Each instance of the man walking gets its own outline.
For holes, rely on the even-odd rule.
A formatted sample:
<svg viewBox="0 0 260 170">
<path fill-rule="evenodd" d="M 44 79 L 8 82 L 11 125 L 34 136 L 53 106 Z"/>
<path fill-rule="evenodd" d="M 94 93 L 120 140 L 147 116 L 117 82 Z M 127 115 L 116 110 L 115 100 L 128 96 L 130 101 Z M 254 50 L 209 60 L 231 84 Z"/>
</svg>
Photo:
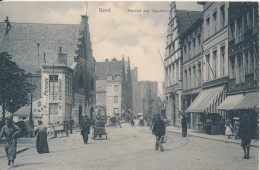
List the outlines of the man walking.
<svg viewBox="0 0 260 170">
<path fill-rule="evenodd" d="M 89 117 L 88 119 L 88 115 L 84 115 L 86 116 L 83 116 L 83 119 L 81 123 L 81 134 L 83 138 L 84 143 L 87 144 L 88 142 L 88 134 L 90 133 L 90 129 L 91 123 Z"/>
<path fill-rule="evenodd" d="M 155 148 L 157 151 L 159 147 L 162 150 L 160 151 L 164 151 L 164 149 L 162 145 L 162 136 L 166 135 L 165 134 L 165 125 L 164 121 L 161 120 L 160 114 L 158 114 L 157 113 L 156 118 L 152 131 L 152 132 L 156 137 L 156 143 Z"/>
</svg>

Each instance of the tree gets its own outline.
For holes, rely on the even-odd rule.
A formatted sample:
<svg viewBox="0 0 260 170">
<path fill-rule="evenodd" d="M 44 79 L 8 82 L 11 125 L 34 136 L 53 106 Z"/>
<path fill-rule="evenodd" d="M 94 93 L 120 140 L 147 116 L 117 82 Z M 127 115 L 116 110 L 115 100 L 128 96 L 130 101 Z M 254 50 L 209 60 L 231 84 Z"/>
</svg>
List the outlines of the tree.
<svg viewBox="0 0 260 170">
<path fill-rule="evenodd" d="M 2 53 L 0 53 L 0 105 L 2 106 L 3 110 L 3 120 L 5 117 L 5 113 L 7 109 L 9 112 L 13 113 L 23 106 L 30 103 L 30 94 L 35 90 L 35 86 L 28 81 L 28 77 L 31 75 L 25 73 L 25 70 L 21 69 L 16 63 L 11 60 L 12 59 L 10 55 L 6 52 Z"/>
</svg>

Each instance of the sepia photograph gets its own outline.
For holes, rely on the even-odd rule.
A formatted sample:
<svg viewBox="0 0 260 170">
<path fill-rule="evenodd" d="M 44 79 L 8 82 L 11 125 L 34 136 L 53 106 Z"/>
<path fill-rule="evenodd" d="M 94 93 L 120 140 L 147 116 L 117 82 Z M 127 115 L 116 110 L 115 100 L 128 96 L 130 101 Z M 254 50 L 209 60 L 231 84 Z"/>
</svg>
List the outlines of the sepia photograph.
<svg viewBox="0 0 260 170">
<path fill-rule="evenodd" d="M 24 1 L 0 0 L 0 170 L 10 169 L 25 170 L 50 170 L 117 169 L 121 170 L 227 169 L 254 169 L 259 170 L 259 3 L 255 1 L 87 1 Z"/>
</svg>

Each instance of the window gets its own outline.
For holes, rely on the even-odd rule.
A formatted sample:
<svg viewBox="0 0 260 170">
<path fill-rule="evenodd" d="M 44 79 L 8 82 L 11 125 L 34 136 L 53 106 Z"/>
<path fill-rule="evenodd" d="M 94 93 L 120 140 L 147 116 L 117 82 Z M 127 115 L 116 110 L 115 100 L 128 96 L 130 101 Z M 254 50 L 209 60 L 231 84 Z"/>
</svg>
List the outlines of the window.
<svg viewBox="0 0 260 170">
<path fill-rule="evenodd" d="M 213 52 L 213 69 L 214 75 L 212 76 L 217 77 L 217 50 L 216 50 L 214 51 Z"/>
<path fill-rule="evenodd" d="M 114 114 L 119 114 L 119 108 L 114 108 Z"/>
<path fill-rule="evenodd" d="M 237 29 L 236 42 L 240 42 L 242 39 L 242 18 L 240 17 L 237 21 Z"/>
<path fill-rule="evenodd" d="M 243 22 L 244 26 L 244 32 L 247 32 L 248 28 L 248 24 L 247 20 L 248 22 L 247 15 L 246 13 L 243 17 L 244 24 Z"/>
<path fill-rule="evenodd" d="M 201 34 L 198 34 L 197 39 L 198 37 L 198 44 L 201 45 Z"/>
<path fill-rule="evenodd" d="M 220 14 L 220 28 L 223 28 L 225 24 L 225 7 L 223 4 L 220 8 L 221 13 Z"/>
<path fill-rule="evenodd" d="M 253 25 L 253 9 L 251 8 L 249 9 L 248 18 L 248 29 L 251 29 Z"/>
<path fill-rule="evenodd" d="M 207 65 L 207 78 L 209 81 L 210 77 L 210 63 L 209 65 L 210 61 L 210 54 L 208 54 L 206 55 Z"/>
<path fill-rule="evenodd" d="M 213 13 L 213 27 L 214 33 L 217 31 L 217 11 Z"/>
<path fill-rule="evenodd" d="M 231 23 L 233 24 L 230 24 L 230 30 L 229 39 L 232 40 L 235 38 L 235 23 Z"/>
<path fill-rule="evenodd" d="M 209 16 L 206 20 L 206 37 L 209 37 L 210 33 L 210 18 Z"/>
<path fill-rule="evenodd" d="M 55 123 L 57 121 L 58 111 L 58 103 L 49 103 L 49 123 Z"/>
<path fill-rule="evenodd" d="M 184 52 L 186 55 L 187 51 L 187 47 L 185 43 L 184 48 Z"/>
<path fill-rule="evenodd" d="M 175 52 L 175 43 L 173 41 L 172 46 L 172 51 Z"/>
<path fill-rule="evenodd" d="M 243 82 L 243 75 L 244 77 L 243 70 L 243 57 L 241 53 L 237 58 L 238 60 L 238 75 L 239 73 L 238 77 L 238 81 L 239 83 Z"/>
<path fill-rule="evenodd" d="M 220 49 L 221 53 L 220 51 L 221 55 L 220 58 L 221 56 L 221 76 L 224 76 L 225 72 L 225 46 L 222 46 Z"/>
<path fill-rule="evenodd" d="M 192 80 L 191 73 L 191 67 L 189 67 L 189 83 L 188 88 L 191 88 L 192 81 L 191 78 Z"/>
<path fill-rule="evenodd" d="M 50 79 L 49 84 L 49 89 L 50 95 L 57 96 L 58 94 L 58 75 L 49 75 L 49 81 Z"/>
<path fill-rule="evenodd" d="M 194 50 L 196 46 L 196 41 L 194 40 L 196 40 L 194 36 L 193 41 L 193 46 Z"/>
<path fill-rule="evenodd" d="M 196 87 L 197 78 L 196 75 L 196 66 L 194 64 L 193 69 L 193 87 Z"/>
<path fill-rule="evenodd" d="M 177 60 L 176 65 L 176 81 L 180 80 L 179 79 L 179 64 Z"/>
<path fill-rule="evenodd" d="M 198 82 L 200 86 L 201 80 L 201 64 L 199 62 L 198 67 L 198 77 L 197 77 L 199 82 Z"/>
<path fill-rule="evenodd" d="M 118 92 L 118 85 L 114 85 L 114 92 Z"/>
<path fill-rule="evenodd" d="M 185 70 L 185 82 L 184 86 L 185 84 L 185 89 L 187 89 L 187 85 L 188 83 L 187 80 L 188 82 L 187 75 L 187 70 Z"/>
<path fill-rule="evenodd" d="M 235 71 L 236 71 L 235 68 L 235 57 L 231 57 L 233 58 L 230 58 L 231 70 L 231 78 L 234 78 L 236 76 Z"/>
<path fill-rule="evenodd" d="M 118 96 L 114 96 L 114 103 L 118 103 Z"/>
<path fill-rule="evenodd" d="M 65 87 L 66 85 L 65 89 L 65 93 L 67 94 L 71 94 L 72 88 L 72 83 L 71 85 L 72 82 L 70 77 L 66 76 L 65 77 Z"/>
<path fill-rule="evenodd" d="M 243 53 L 245 54 L 245 64 L 244 62 L 245 70 L 245 74 L 248 74 L 249 72 L 249 65 L 248 52 Z"/>
<path fill-rule="evenodd" d="M 250 50 L 249 60 L 250 62 L 250 73 L 254 73 L 254 57 L 253 50 Z"/>
</svg>

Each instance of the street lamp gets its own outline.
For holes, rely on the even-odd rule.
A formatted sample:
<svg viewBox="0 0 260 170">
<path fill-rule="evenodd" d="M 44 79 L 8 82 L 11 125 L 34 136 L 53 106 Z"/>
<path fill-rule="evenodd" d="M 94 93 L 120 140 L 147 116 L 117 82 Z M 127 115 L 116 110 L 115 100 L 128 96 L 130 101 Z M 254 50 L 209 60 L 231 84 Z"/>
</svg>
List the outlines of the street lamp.
<svg viewBox="0 0 260 170">
<path fill-rule="evenodd" d="M 29 121 L 31 126 L 33 127 L 32 113 L 32 92 L 30 92 L 30 112 Z M 32 75 L 30 72 L 29 74 L 31 81 L 31 85 L 32 83 Z"/>
</svg>

